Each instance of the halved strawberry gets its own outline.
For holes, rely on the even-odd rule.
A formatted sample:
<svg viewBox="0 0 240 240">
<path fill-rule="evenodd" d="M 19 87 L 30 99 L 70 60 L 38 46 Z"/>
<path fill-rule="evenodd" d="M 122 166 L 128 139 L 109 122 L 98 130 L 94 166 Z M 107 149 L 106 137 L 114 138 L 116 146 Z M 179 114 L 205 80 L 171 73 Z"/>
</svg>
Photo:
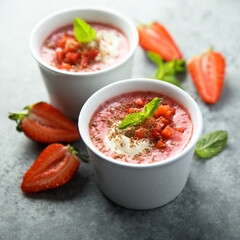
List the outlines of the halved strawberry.
<svg viewBox="0 0 240 240">
<path fill-rule="evenodd" d="M 139 35 L 139 43 L 142 48 L 147 51 L 151 51 L 156 53 L 160 55 L 165 61 L 171 61 L 175 59 L 182 59 L 182 55 L 179 49 L 171 36 L 163 25 L 157 22 L 154 22 L 149 25 L 142 25 L 137 28 Z"/>
<path fill-rule="evenodd" d="M 187 67 L 192 77 L 194 83 L 202 100 L 208 103 L 212 104 L 216 103 L 219 99 L 222 91 L 224 79 L 225 69 L 225 60 L 221 53 L 210 50 L 209 51 L 200 56 L 194 57 L 187 62 Z"/>
<path fill-rule="evenodd" d="M 62 185 L 69 181 L 72 177 L 78 168 L 80 164 L 77 155 L 77 151 L 72 147 L 70 145 L 66 146 L 59 144 L 55 143 L 50 145 L 46 148 L 42 152 L 31 167 L 26 173 L 23 178 L 21 186 L 22 191 L 28 193 L 36 192 L 57 187 Z"/>
<path fill-rule="evenodd" d="M 41 102 L 25 107 L 23 112 L 17 113 L 10 113 L 9 118 L 17 122 L 17 130 L 22 131 L 30 138 L 35 141 L 44 143 L 65 142 L 69 142 L 74 141 L 80 139 L 80 136 L 77 125 L 71 120 L 60 112 L 59 110 L 55 108 L 51 105 L 45 102 Z"/>
</svg>

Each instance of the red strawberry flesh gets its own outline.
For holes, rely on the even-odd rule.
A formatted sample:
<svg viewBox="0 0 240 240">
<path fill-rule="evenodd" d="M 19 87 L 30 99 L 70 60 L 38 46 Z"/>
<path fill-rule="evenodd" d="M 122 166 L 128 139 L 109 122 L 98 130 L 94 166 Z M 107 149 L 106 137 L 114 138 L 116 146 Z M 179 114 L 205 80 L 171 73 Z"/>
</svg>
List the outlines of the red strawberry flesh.
<svg viewBox="0 0 240 240">
<path fill-rule="evenodd" d="M 69 181 L 72 177 L 78 168 L 80 163 L 76 155 L 69 151 L 68 147 L 61 144 L 51 144 L 42 152 L 29 170 L 25 173 L 21 187 L 22 191 L 28 193 L 35 192 L 57 187 L 62 185 Z"/>
</svg>

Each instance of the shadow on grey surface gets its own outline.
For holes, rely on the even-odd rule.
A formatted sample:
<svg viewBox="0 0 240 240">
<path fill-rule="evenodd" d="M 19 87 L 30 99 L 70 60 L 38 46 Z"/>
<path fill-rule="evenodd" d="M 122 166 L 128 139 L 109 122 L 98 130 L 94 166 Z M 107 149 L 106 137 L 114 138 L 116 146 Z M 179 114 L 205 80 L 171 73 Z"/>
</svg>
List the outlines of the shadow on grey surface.
<svg viewBox="0 0 240 240">
<path fill-rule="evenodd" d="M 176 78 L 180 81 L 181 84 L 187 81 L 187 76 L 188 74 L 187 69 L 185 72 L 179 73 L 176 74 Z"/>
<path fill-rule="evenodd" d="M 210 160 L 210 158 L 205 158 L 205 159 L 200 157 L 200 156 L 195 153 L 194 152 L 193 160 L 200 163 L 204 163 Z"/>
<path fill-rule="evenodd" d="M 35 200 L 39 200 L 46 199 L 50 201 L 57 201 L 55 202 L 62 201 L 67 201 L 72 199 L 76 197 L 84 192 L 89 179 L 86 173 L 83 171 L 78 170 L 70 181 L 62 186 L 56 188 L 34 193 L 23 193 L 26 197 L 31 198 Z"/>
<path fill-rule="evenodd" d="M 47 199 L 51 201 L 65 201 L 70 200 L 76 197 L 83 192 L 84 192 L 87 185 L 89 181 L 89 177 L 92 173 L 89 172 L 90 160 L 87 164 L 80 160 L 80 166 L 79 168 L 70 181 L 62 186 L 55 188 L 34 193 L 23 193 L 26 197 L 34 199 Z M 25 146 L 24 145 L 25 150 L 25 154 L 30 155 L 27 157 L 30 163 L 28 169 L 30 168 L 37 158 L 41 153 L 49 144 L 45 144 L 36 142 L 29 140 Z M 77 141 L 69 144 L 79 149 L 81 153 L 86 154 L 84 147 L 80 141 Z M 67 143 L 63 143 L 63 145 L 67 145 Z"/>
<path fill-rule="evenodd" d="M 221 239 L 226 239 L 227 233 L 224 229 L 220 228 L 219 224 L 212 221 L 214 215 L 219 216 L 222 211 L 218 212 L 220 206 L 212 201 L 212 198 L 200 189 L 199 185 L 195 181 L 194 176 L 190 176 L 185 187 L 178 197 L 171 202 L 161 207 L 150 210 L 132 210 L 121 207 L 110 201 L 106 202 L 105 210 L 107 213 L 108 219 L 102 218 L 96 218 L 99 227 L 98 231 L 100 235 L 105 237 L 105 231 L 100 227 L 105 225 L 104 221 L 113 223 L 107 227 L 110 232 L 114 232 L 121 236 L 121 240 L 130 239 L 148 240 L 167 239 L 181 240 L 184 239 L 198 240 Z M 114 226 L 118 226 L 118 230 L 114 229 Z"/>
</svg>

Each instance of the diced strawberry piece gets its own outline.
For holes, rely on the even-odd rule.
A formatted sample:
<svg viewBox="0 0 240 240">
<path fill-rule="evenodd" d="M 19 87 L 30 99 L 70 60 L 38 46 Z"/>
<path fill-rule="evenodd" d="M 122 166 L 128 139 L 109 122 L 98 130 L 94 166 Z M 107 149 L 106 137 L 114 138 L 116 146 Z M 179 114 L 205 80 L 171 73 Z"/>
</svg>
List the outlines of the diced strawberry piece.
<svg viewBox="0 0 240 240">
<path fill-rule="evenodd" d="M 138 108 L 128 108 L 127 111 L 127 113 L 131 114 L 132 113 L 137 113 L 142 111 L 144 109 L 140 108 L 142 109 Z"/>
<path fill-rule="evenodd" d="M 174 131 L 169 125 L 167 126 L 161 131 L 161 135 L 166 138 L 170 139 L 173 135 L 174 133 Z"/>
<path fill-rule="evenodd" d="M 70 146 L 65 146 L 61 144 L 56 144 L 56 143 L 48 146 L 39 156 L 31 167 L 26 173 L 23 178 L 21 186 L 22 191 L 28 193 L 36 192 L 57 187 L 61 186 L 70 180 L 78 168 L 80 164 L 77 156 L 75 155 L 76 151 Z"/>
<path fill-rule="evenodd" d="M 56 58 L 59 64 L 62 64 L 63 62 L 64 56 L 64 52 L 61 48 L 57 48 L 55 52 L 56 54 Z"/>
<path fill-rule="evenodd" d="M 63 49 L 65 48 L 66 40 L 66 38 L 64 38 L 59 42 L 58 46 Z"/>
<path fill-rule="evenodd" d="M 185 129 L 181 127 L 175 127 L 174 130 L 179 132 L 182 133 L 186 130 Z"/>
<path fill-rule="evenodd" d="M 66 53 L 69 52 L 76 52 L 78 49 L 80 45 L 81 44 L 74 39 L 72 38 L 67 38 L 66 41 L 65 47 L 64 49 Z"/>
<path fill-rule="evenodd" d="M 162 123 L 163 127 L 166 127 L 169 123 L 169 121 L 165 118 L 162 116 L 161 116 L 156 120 Z"/>
<path fill-rule="evenodd" d="M 164 125 L 161 121 L 156 121 L 154 125 L 155 129 L 157 129 L 159 132 L 163 129 Z"/>
<path fill-rule="evenodd" d="M 147 138 L 149 133 L 147 129 L 145 128 L 138 128 L 140 129 L 136 130 L 135 134 L 137 138 L 142 139 L 143 138 Z"/>
<path fill-rule="evenodd" d="M 72 69 L 72 65 L 71 65 L 68 63 L 63 62 L 60 66 L 58 66 L 56 67 L 60 69 L 64 69 L 67 70 Z"/>
<path fill-rule="evenodd" d="M 151 132 L 153 139 L 160 139 L 162 137 L 160 131 L 161 133 L 161 130 L 156 128 L 151 129 Z"/>
<path fill-rule="evenodd" d="M 155 118 L 151 117 L 153 118 L 147 119 L 146 119 L 144 123 L 147 128 L 152 128 L 150 127 L 154 126 L 155 120 Z"/>
<path fill-rule="evenodd" d="M 88 61 L 89 61 L 88 57 L 83 57 L 81 62 L 81 66 L 82 68 L 86 68 L 88 65 Z"/>
<path fill-rule="evenodd" d="M 98 56 L 99 52 L 98 50 L 93 49 L 89 51 L 88 56 L 90 60 L 96 60 L 94 59 Z"/>
<path fill-rule="evenodd" d="M 80 58 L 80 54 L 78 53 L 69 52 L 67 53 L 66 53 L 65 57 L 65 61 L 71 64 L 74 64 L 75 65 L 79 62 Z"/>
<path fill-rule="evenodd" d="M 64 49 L 66 44 L 67 39 L 72 39 L 72 38 L 66 35 L 64 35 L 62 39 L 59 41 L 58 46 L 63 49 Z"/>
<path fill-rule="evenodd" d="M 160 149 L 164 149 L 168 146 L 166 144 L 163 140 L 159 140 L 155 145 L 156 148 Z"/>
<path fill-rule="evenodd" d="M 129 108 L 126 110 L 128 114 L 130 114 L 135 112 L 134 108 Z"/>
<path fill-rule="evenodd" d="M 204 102 L 211 104 L 215 103 L 219 100 L 222 90 L 224 81 L 225 67 L 225 60 L 221 53 L 213 51 L 209 51 L 203 55 L 194 57 L 187 62 L 187 67 L 192 77 L 194 83 L 200 96 Z"/>
<path fill-rule="evenodd" d="M 139 35 L 139 43 L 142 48 L 147 51 L 152 51 L 158 54 L 166 61 L 171 61 L 175 59 L 182 59 L 182 56 L 180 51 L 171 36 L 163 25 L 157 22 L 154 22 L 148 26 L 144 25 L 145 26 L 140 26 L 137 28 Z"/>
<path fill-rule="evenodd" d="M 144 100 L 141 98 L 139 98 L 135 100 L 135 104 L 140 107 L 142 107 L 146 104 L 144 104 Z"/>
<path fill-rule="evenodd" d="M 158 117 L 162 116 L 168 120 L 169 121 L 170 121 L 175 112 L 175 110 L 168 105 L 160 105 L 156 111 L 155 110 L 154 117 L 156 118 L 160 118 Z"/>
</svg>

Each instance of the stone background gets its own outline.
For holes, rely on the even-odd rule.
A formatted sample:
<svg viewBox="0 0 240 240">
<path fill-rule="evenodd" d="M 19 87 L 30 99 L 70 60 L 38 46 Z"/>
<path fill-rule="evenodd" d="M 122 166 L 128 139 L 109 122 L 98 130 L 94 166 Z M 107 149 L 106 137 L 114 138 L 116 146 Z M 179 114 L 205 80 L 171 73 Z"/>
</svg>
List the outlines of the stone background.
<svg viewBox="0 0 240 240">
<path fill-rule="evenodd" d="M 135 239 L 140 240 L 173 239 L 213 240 L 240 239 L 240 170 L 239 159 L 240 153 L 239 142 L 240 138 L 239 127 L 240 108 L 239 103 L 240 82 L 239 84 L 240 52 L 240 0 L 203 0 L 199 1 L 191 0 L 150 0 L 146 1 L 108 0 L 50 0 L 33 1 L 27 0 L 0 0 L 0 7 L 0 54 L 1 58 L 0 69 L 0 149 L 0 239 L 52 239 L 75 239 L 96 240 Z M 148 211 L 135 211 L 122 208 L 111 202 L 103 196 L 97 187 L 91 163 L 86 164 L 82 163 L 78 171 L 69 183 L 60 188 L 30 195 L 24 195 L 19 188 L 24 174 L 38 156 L 45 146 L 34 142 L 15 131 L 15 123 L 7 119 L 8 110 L 18 110 L 25 106 L 42 100 L 48 102 L 48 97 L 37 65 L 30 52 L 29 45 L 29 36 L 33 28 L 42 18 L 51 13 L 66 7 L 82 6 L 80 5 L 92 5 L 108 7 L 119 11 L 131 19 L 135 24 L 146 23 L 156 20 L 162 22 L 170 32 L 179 46 L 186 59 L 203 52 L 211 47 L 225 55 L 227 65 L 224 87 L 220 101 L 212 107 L 203 103 L 197 93 L 189 74 L 180 77 L 183 85 L 187 92 L 198 102 L 203 115 L 204 126 L 203 133 L 215 130 L 228 130 L 229 138 L 226 149 L 219 155 L 205 162 L 196 156 L 193 157 L 190 175 L 186 186 L 180 195 L 172 202 L 160 208 Z M 146 77 L 153 76 L 155 67 L 146 57 L 142 49 L 138 48 L 135 58 L 133 73 L 133 77 Z M 85 151 L 84 144 L 80 141 L 73 144 Z"/>
</svg>

